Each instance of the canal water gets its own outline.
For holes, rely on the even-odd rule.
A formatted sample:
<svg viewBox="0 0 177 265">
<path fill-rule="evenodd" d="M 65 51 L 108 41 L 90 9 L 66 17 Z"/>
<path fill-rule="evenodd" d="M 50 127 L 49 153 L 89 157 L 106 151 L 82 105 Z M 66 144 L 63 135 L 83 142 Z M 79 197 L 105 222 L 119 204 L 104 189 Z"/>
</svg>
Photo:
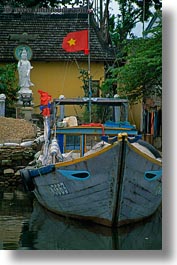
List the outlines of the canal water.
<svg viewBox="0 0 177 265">
<path fill-rule="evenodd" d="M 89 223 L 81 222 L 75 220 L 57 216 L 49 212 L 40 206 L 32 195 L 26 194 L 23 189 L 7 190 L 0 189 L 0 249 L 3 250 L 162 250 L 162 213 L 161 208 L 150 218 L 148 220 L 121 228 L 117 229 L 113 229 L 98 225 Z"/>
</svg>

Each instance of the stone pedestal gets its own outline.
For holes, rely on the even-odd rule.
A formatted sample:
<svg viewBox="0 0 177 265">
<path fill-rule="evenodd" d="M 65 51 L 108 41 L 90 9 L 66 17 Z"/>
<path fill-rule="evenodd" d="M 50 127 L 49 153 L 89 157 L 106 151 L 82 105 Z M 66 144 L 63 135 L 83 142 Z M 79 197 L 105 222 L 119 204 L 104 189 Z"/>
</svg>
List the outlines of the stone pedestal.
<svg viewBox="0 0 177 265">
<path fill-rule="evenodd" d="M 31 106 L 32 102 L 32 96 L 33 94 L 31 89 L 27 88 L 21 88 L 19 92 L 18 90 L 18 100 L 17 104 L 20 105 L 27 106 Z"/>
<path fill-rule="evenodd" d="M 26 120 L 31 121 L 32 119 L 33 107 L 31 106 L 27 107 L 29 106 L 23 106 L 25 107 L 21 106 L 16 106 L 16 118 L 22 118 Z"/>
</svg>

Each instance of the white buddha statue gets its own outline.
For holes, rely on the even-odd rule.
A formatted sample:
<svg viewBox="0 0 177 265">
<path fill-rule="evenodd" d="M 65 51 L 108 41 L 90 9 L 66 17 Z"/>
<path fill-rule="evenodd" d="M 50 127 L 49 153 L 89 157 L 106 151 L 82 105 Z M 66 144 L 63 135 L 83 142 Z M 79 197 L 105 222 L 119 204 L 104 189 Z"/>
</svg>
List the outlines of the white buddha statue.
<svg viewBox="0 0 177 265">
<path fill-rule="evenodd" d="M 19 82 L 20 89 L 19 92 L 20 94 L 25 93 L 32 93 L 32 90 L 29 89 L 29 87 L 34 85 L 30 80 L 30 72 L 33 67 L 32 67 L 30 62 L 27 58 L 27 53 L 25 48 L 24 48 L 21 54 L 21 58 L 18 63 L 18 64 L 17 68 L 18 66 Z"/>
</svg>

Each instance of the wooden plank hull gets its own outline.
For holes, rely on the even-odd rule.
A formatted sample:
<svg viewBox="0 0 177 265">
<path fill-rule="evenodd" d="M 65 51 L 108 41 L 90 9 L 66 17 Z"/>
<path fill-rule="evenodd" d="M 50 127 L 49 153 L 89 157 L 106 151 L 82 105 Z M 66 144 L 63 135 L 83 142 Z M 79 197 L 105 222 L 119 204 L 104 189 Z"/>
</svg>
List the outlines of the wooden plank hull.
<svg viewBox="0 0 177 265">
<path fill-rule="evenodd" d="M 153 214 L 161 203 L 162 197 L 162 184 L 161 177 L 154 179 L 145 179 L 145 171 L 150 171 L 154 172 L 158 171 L 161 173 L 162 168 L 160 163 L 157 161 L 155 161 L 144 154 L 130 144 L 128 144 L 126 150 L 125 166 L 123 178 L 122 189 L 121 193 L 119 197 L 119 206 L 118 221 L 119 225 L 132 222 L 138 220 L 140 220 Z"/>
<path fill-rule="evenodd" d="M 146 171 L 161 172 L 161 164 L 160 162 L 145 155 L 130 144 L 120 141 L 94 154 L 71 161 L 58 163 L 53 168 L 51 172 L 36 170 L 30 170 L 35 188 L 34 192 L 39 202 L 46 208 L 55 213 L 80 219 L 90 220 L 94 222 L 109 226 L 119 226 L 142 219 L 153 214 L 161 202 L 161 195 L 162 185 L 160 177 L 146 179 L 144 176 Z"/>
<path fill-rule="evenodd" d="M 112 212 L 114 197 L 115 196 L 114 187 L 117 180 L 118 168 L 118 157 L 120 146 L 116 144 L 114 148 L 107 148 L 109 149 L 98 156 L 93 156 L 83 159 L 78 159 L 79 162 L 76 161 L 62 166 L 62 163 L 56 168 L 54 172 L 41 177 L 36 177 L 34 180 L 37 188 L 34 192 L 39 201 L 47 208 L 57 213 L 99 222 L 107 225 L 111 225 L 112 219 Z M 85 178 L 76 178 L 69 175 L 67 177 L 65 172 L 74 172 L 80 171 L 84 172 L 88 172 L 89 175 Z"/>
</svg>

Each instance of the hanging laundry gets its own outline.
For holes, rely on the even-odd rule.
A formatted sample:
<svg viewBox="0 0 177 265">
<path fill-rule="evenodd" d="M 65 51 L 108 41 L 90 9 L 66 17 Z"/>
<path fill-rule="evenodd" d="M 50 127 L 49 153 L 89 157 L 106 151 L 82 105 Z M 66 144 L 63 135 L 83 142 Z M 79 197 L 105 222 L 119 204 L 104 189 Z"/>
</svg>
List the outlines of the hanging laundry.
<svg viewBox="0 0 177 265">
<path fill-rule="evenodd" d="M 151 135 L 154 135 L 154 113 L 152 110 L 151 114 L 151 118 L 150 123 L 151 128 L 150 131 Z"/>
</svg>

